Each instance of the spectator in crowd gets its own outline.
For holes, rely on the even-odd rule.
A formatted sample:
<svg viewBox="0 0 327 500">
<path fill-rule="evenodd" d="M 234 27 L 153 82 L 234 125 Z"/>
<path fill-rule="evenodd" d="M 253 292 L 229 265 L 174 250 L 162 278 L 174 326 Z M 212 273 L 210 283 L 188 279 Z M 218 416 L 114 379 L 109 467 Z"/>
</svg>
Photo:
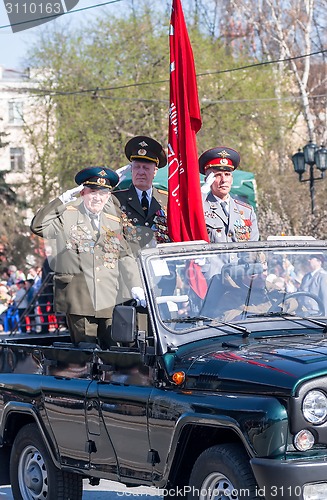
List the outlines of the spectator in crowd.
<svg viewBox="0 0 327 500">
<path fill-rule="evenodd" d="M 206 151 L 200 156 L 199 161 L 200 173 L 205 175 L 206 180 L 204 185 L 201 189 L 204 194 L 203 204 L 205 220 L 210 241 L 214 243 L 238 241 L 257 241 L 259 238 L 259 233 L 256 215 L 253 207 L 244 202 L 234 198 L 230 195 L 233 179 L 233 171 L 240 165 L 240 156 L 238 152 L 231 148 L 222 146 L 213 148 Z"/>
<path fill-rule="evenodd" d="M 277 260 L 273 259 L 270 263 L 268 269 L 267 282 L 270 283 L 277 288 L 281 290 L 286 290 L 286 287 L 285 272 L 281 262 Z"/>
<path fill-rule="evenodd" d="M 23 271 L 16 269 L 18 268 L 14 265 L 10 265 L 8 268 L 7 273 L 8 277 L 7 284 L 9 286 L 17 284 L 19 281 L 23 281 L 27 278 L 26 277 Z"/>
<path fill-rule="evenodd" d="M 17 310 L 19 316 L 20 328 L 22 333 L 26 333 L 26 319 L 24 316 L 24 314 L 28 306 L 28 302 L 26 285 L 26 281 L 24 280 L 20 280 L 17 284 L 18 289 L 15 295 L 14 296 L 14 303 Z"/>
<path fill-rule="evenodd" d="M 305 291 L 313 294 L 319 297 L 324 307 L 324 314 L 327 315 L 327 271 L 323 267 L 324 262 L 324 258 L 323 254 L 315 253 L 317 254 L 311 254 L 308 260 L 310 271 L 304 275 L 300 286 L 299 291 Z M 319 311 L 319 305 L 313 299 L 307 298 L 306 301 L 306 307 L 314 313 Z"/>
<path fill-rule="evenodd" d="M 82 341 L 95 343 L 98 339 L 102 348 L 110 347 L 111 343 L 110 329 L 113 309 L 119 298 L 120 277 L 132 287 L 141 285 L 137 265 L 123 236 L 121 213 L 111 194 L 112 188 L 118 183 L 119 177 L 114 171 L 106 167 L 87 167 L 76 174 L 75 181 L 78 186 L 65 192 L 40 210 L 32 220 L 31 229 L 34 233 L 44 238 L 55 240 L 56 244 L 54 287 L 55 293 L 55 312 L 65 313 L 72 340 L 75 344 Z M 79 192 L 81 198 L 75 198 Z"/>
<path fill-rule="evenodd" d="M 0 282 L 0 332 L 5 331 L 8 329 L 7 323 L 7 319 L 6 315 L 12 299 L 5 281 L 1 281 L 3 282 Z"/>
<path fill-rule="evenodd" d="M 55 267 L 53 260 L 52 251 L 52 247 L 49 245 L 45 245 L 45 253 L 46 257 L 43 263 L 41 271 L 41 289 L 39 299 L 38 301 L 42 315 L 42 319 L 41 328 L 42 333 L 48 333 L 50 323 L 49 318 L 55 314 L 54 309 L 54 292 L 53 275 L 53 271 Z"/>
</svg>

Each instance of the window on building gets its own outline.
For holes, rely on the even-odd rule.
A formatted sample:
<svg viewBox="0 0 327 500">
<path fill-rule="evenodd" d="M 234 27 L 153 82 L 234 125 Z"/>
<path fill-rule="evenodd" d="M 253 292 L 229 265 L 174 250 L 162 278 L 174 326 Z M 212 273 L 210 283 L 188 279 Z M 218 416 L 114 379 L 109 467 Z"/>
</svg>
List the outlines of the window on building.
<svg viewBox="0 0 327 500">
<path fill-rule="evenodd" d="M 23 103 L 22 101 L 18 101 L 14 100 L 16 101 L 9 101 L 9 122 L 10 124 L 21 125 L 23 124 Z"/>
<path fill-rule="evenodd" d="M 10 157 L 11 171 L 16 172 L 20 172 L 24 171 L 25 166 L 24 149 L 25 148 L 10 148 Z"/>
</svg>

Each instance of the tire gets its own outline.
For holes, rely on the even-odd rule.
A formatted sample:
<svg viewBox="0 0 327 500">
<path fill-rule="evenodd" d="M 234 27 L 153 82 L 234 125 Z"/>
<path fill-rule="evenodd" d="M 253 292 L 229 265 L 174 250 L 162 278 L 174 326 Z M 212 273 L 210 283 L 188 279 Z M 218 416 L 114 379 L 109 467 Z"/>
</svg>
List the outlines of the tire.
<svg viewBox="0 0 327 500">
<path fill-rule="evenodd" d="M 253 500 L 258 498 L 257 493 L 257 485 L 249 462 L 249 458 L 242 446 L 232 443 L 230 444 L 218 445 L 208 449 L 199 456 L 194 465 L 191 474 L 189 483 L 190 489 L 188 500 L 194 499 L 205 500 Z"/>
<path fill-rule="evenodd" d="M 36 424 L 28 424 L 21 429 L 18 433 L 13 444 L 10 459 L 10 479 L 13 496 L 16 500 L 81 500 L 83 492 L 82 476 L 76 474 L 64 472 L 55 467 L 41 437 L 40 433 Z"/>
</svg>

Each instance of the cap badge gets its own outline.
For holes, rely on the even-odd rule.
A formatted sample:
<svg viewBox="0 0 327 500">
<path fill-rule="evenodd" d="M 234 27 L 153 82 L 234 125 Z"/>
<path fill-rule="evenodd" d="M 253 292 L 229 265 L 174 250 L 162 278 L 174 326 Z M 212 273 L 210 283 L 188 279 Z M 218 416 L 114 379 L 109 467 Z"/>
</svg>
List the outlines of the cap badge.
<svg viewBox="0 0 327 500">
<path fill-rule="evenodd" d="M 104 176 L 108 176 L 107 175 L 106 171 L 103 170 L 99 172 L 98 175 Z"/>
<path fill-rule="evenodd" d="M 104 185 L 106 185 L 106 180 L 102 178 L 98 178 L 97 181 L 97 183 L 103 186 Z"/>
<path fill-rule="evenodd" d="M 228 165 L 229 163 L 227 159 L 225 158 L 221 158 L 223 159 L 220 159 L 219 163 L 222 165 Z"/>
<path fill-rule="evenodd" d="M 218 157 L 219 156 L 223 158 L 229 157 L 231 155 L 225 150 L 221 151 L 218 153 Z"/>
<path fill-rule="evenodd" d="M 149 145 L 144 141 L 140 142 L 139 145 L 143 148 Z"/>
<path fill-rule="evenodd" d="M 145 156 L 147 153 L 148 152 L 144 149 L 139 149 L 138 151 L 138 155 L 143 156 Z"/>
</svg>

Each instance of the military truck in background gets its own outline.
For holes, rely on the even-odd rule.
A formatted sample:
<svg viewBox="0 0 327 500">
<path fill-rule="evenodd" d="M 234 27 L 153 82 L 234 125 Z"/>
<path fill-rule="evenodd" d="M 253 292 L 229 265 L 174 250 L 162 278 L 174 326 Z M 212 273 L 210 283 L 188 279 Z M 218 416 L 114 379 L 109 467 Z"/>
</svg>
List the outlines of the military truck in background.
<svg viewBox="0 0 327 500">
<path fill-rule="evenodd" d="M 199 242 L 161 245 L 140 251 L 139 262 L 147 304 L 146 309 L 133 302 L 117 305 L 114 311 L 111 333 L 114 345 L 107 351 L 94 344 L 72 344 L 66 335 L 14 335 L 0 340 L 0 484 L 10 484 L 16 500 L 80 500 L 83 494 L 82 481 L 86 477 L 93 486 L 103 479 L 118 481 L 128 486 L 146 485 L 160 488 L 165 496 L 205 500 L 278 499 L 325 500 L 327 488 L 327 350 L 326 279 L 327 243 L 316 241 L 271 241 L 218 244 Z M 319 271 L 310 271 L 310 261 L 316 259 L 321 265 Z"/>
</svg>

